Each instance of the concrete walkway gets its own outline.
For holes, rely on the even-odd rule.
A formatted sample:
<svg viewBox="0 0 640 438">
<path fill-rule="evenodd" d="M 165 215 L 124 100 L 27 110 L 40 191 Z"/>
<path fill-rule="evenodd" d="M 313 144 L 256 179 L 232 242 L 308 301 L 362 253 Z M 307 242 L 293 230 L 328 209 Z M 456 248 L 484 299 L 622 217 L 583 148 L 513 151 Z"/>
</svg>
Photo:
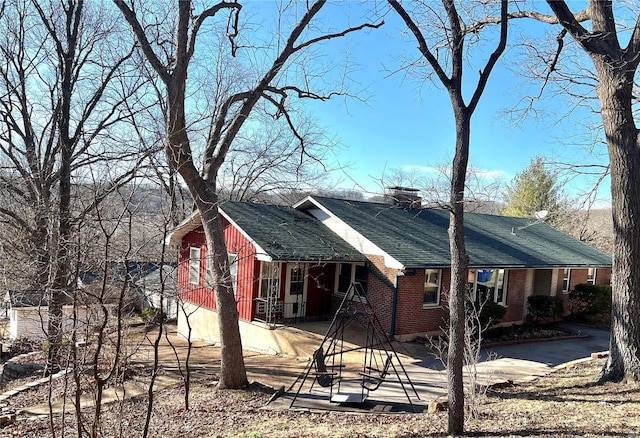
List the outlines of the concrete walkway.
<svg viewBox="0 0 640 438">
<path fill-rule="evenodd" d="M 606 351 L 609 346 L 609 332 L 575 325 L 565 324 L 565 328 L 588 336 L 580 338 L 492 347 L 483 350 L 483 360 L 476 365 L 477 384 L 485 385 L 505 381 L 520 383 L 545 375 L 564 364 L 590 357 L 591 353 Z M 431 401 L 446 397 L 446 374 L 440 361 L 427 351 L 426 346 L 416 343 L 393 343 L 419 397 L 415 397 L 398 364 L 396 367 L 404 381 L 404 387 L 410 395 L 417 411 L 424 411 Z M 292 392 L 298 388 L 292 386 L 304 371 L 308 363 L 308 359 L 279 355 L 267 355 L 246 351 L 245 362 L 250 382 L 256 381 L 275 388 L 283 386 L 290 391 L 269 406 L 274 409 L 290 407 Z M 391 412 L 395 410 L 410 411 L 407 397 L 399 380 L 390 377 L 396 373 L 391 373 L 378 390 L 370 392 L 367 409 Z M 202 343 L 195 343 L 191 358 L 193 382 L 209 382 L 216 379 L 220 363 L 220 348 Z M 164 340 L 160 350 L 161 377 L 155 386 L 157 390 L 172 387 L 178 388 L 182 384 L 173 349 Z M 328 402 L 329 389 L 315 385 L 313 393 L 302 406 L 311 409 L 342 409 L 339 405 Z M 184 358 L 188 347 L 184 339 L 171 335 L 171 340 L 179 357 Z M 150 346 L 142 344 L 133 361 L 148 362 L 152 357 Z M 129 383 L 126 389 L 127 396 L 143 395 L 147 388 L 139 383 Z M 354 392 L 361 391 L 357 372 L 349 379 L 345 379 L 346 391 Z M 26 414 L 43 415 L 48 412 L 48 405 L 44 403 L 26 410 Z M 109 391 L 104 401 L 117 400 L 123 395 Z M 306 346 L 312 351 L 320 344 Z M 62 410 L 61 402 L 56 410 Z M 353 410 L 352 406 L 342 410 Z M 313 380 L 310 374 L 308 381 Z"/>
<path fill-rule="evenodd" d="M 487 385 L 504 382 L 523 383 L 548 374 L 561 367 L 573 362 L 590 358 L 592 353 L 606 351 L 609 346 L 609 332 L 573 324 L 562 324 L 563 328 L 585 336 L 570 339 L 497 346 L 483 349 L 481 361 L 475 368 L 476 384 Z M 429 353 L 424 345 L 413 343 L 402 344 L 394 343 L 409 377 L 417 392 L 417 398 L 405 380 L 405 388 L 410 395 L 416 411 L 424 411 L 431 401 L 446 399 L 447 389 L 446 372 L 440 360 Z M 369 393 L 366 404 L 362 405 L 363 410 L 390 411 L 394 405 L 405 411 L 410 410 L 407 398 L 400 383 L 390 377 L 374 392 Z M 329 402 L 329 395 L 338 391 L 347 392 L 362 392 L 357 384 L 353 384 L 345 389 L 322 388 L 315 384 L 312 392 L 307 391 L 310 385 L 305 385 L 297 396 L 294 406 L 303 409 L 318 409 L 343 410 L 340 406 Z M 295 386 L 285 396 L 273 403 L 273 408 L 288 408 L 299 386 Z M 468 368 L 465 373 L 474 373 Z M 465 381 L 471 381 L 468 374 Z M 313 381 L 313 374 L 307 380 Z"/>
</svg>

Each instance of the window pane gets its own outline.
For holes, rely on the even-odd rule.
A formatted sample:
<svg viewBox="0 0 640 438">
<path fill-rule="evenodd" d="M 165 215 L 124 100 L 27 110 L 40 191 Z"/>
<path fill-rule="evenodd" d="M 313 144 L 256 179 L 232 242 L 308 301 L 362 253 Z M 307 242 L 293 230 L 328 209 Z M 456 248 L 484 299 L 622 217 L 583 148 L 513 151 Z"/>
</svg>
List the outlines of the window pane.
<svg viewBox="0 0 640 438">
<path fill-rule="evenodd" d="M 497 270 L 496 289 L 496 295 L 495 300 L 497 303 L 504 304 L 506 303 L 506 295 L 507 275 L 507 271 L 503 269 Z"/>
<path fill-rule="evenodd" d="M 563 292 L 567 292 L 569 291 L 570 277 L 570 269 L 564 269 L 563 272 Z"/>
<path fill-rule="evenodd" d="M 189 283 L 194 284 L 200 284 L 200 248 L 190 248 L 189 261 Z"/>
<path fill-rule="evenodd" d="M 595 284 L 596 273 L 596 269 L 594 268 L 589 268 L 588 270 L 588 274 L 587 283 L 591 284 Z"/>
<path fill-rule="evenodd" d="M 438 304 L 439 300 L 440 273 L 440 270 L 436 270 L 427 269 L 425 272 L 424 299 L 424 304 Z"/>
<path fill-rule="evenodd" d="M 493 301 L 495 298 L 495 293 L 496 283 L 497 279 L 496 270 L 488 269 L 484 269 L 477 272 L 476 292 L 478 301 L 481 302 L 488 300 Z"/>
<path fill-rule="evenodd" d="M 468 273 L 468 292 L 471 299 L 474 300 L 476 299 L 476 279 L 477 271 L 475 270 L 469 270 Z"/>
<path fill-rule="evenodd" d="M 228 254 L 229 273 L 234 292 L 234 295 L 237 294 L 237 279 L 238 267 L 237 254 Z"/>
<path fill-rule="evenodd" d="M 355 281 L 359 283 L 362 287 L 362 291 L 367 292 L 368 280 L 368 269 L 366 266 L 362 265 L 356 265 L 355 270 Z"/>
<path fill-rule="evenodd" d="M 304 280 L 305 270 L 300 267 L 292 267 L 290 273 L 291 271 L 290 278 L 290 295 L 299 295 L 303 294 L 304 284 Z"/>
<path fill-rule="evenodd" d="M 349 287 L 351 283 L 352 264 L 339 264 L 338 290 L 338 292 L 345 293 L 347 292 Z"/>
<path fill-rule="evenodd" d="M 279 296 L 279 281 L 277 265 L 274 263 L 265 262 L 261 262 L 261 274 L 260 289 L 259 296 L 262 298 L 266 298 L 270 296 L 275 297 Z"/>
</svg>

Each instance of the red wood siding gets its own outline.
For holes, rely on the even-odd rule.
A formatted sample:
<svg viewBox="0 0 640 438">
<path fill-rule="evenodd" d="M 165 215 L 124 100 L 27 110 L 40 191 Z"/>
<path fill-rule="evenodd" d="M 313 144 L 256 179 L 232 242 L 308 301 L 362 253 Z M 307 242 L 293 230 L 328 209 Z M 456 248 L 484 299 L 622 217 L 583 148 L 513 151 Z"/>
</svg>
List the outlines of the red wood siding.
<svg viewBox="0 0 640 438">
<path fill-rule="evenodd" d="M 207 249 L 206 240 L 202 225 L 186 235 L 183 239 L 179 257 L 178 280 L 178 288 L 181 298 L 194 304 L 215 310 L 215 298 L 213 290 L 207 286 L 207 273 L 206 265 Z M 238 304 L 239 318 L 246 320 L 252 320 L 254 304 L 258 289 L 257 280 L 259 276 L 259 263 L 255 259 L 255 248 L 236 228 L 231 226 L 223 217 L 222 219 L 225 229 L 225 239 L 229 253 L 237 254 L 238 260 L 236 297 Z M 189 284 L 189 255 L 190 247 L 199 247 L 201 251 L 200 274 L 200 285 Z"/>
<path fill-rule="evenodd" d="M 333 292 L 335 280 L 335 264 L 327 264 L 325 265 L 311 265 L 308 270 L 307 291 L 307 302 L 306 315 L 310 317 L 327 315 L 331 313 L 332 309 Z"/>
<path fill-rule="evenodd" d="M 257 296 L 257 290 L 254 286 L 259 276 L 259 271 L 255 272 L 255 266 L 256 250 L 254 245 L 248 241 L 248 239 L 234 227 L 229 224 L 226 219 L 222 218 L 223 223 L 225 227 L 225 238 L 227 247 L 229 253 L 237 254 L 238 260 L 236 298 L 240 318 L 249 321 L 253 319 L 255 300 Z"/>
</svg>

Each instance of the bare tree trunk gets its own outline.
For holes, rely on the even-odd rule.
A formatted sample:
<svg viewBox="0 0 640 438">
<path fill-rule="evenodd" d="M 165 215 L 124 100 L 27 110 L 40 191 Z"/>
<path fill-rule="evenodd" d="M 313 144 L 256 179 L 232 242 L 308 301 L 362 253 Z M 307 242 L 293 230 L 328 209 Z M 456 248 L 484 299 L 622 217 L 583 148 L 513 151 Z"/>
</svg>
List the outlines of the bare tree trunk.
<svg viewBox="0 0 640 438">
<path fill-rule="evenodd" d="M 67 144 L 62 146 L 59 190 L 60 196 L 58 213 L 59 217 L 57 247 L 55 257 L 55 272 L 49 292 L 48 311 L 48 331 L 47 335 L 48 345 L 47 369 L 50 374 L 60 371 L 61 350 L 63 335 L 63 306 L 66 296 L 70 295 L 69 286 L 70 263 L 69 258 L 69 247 L 71 232 L 70 214 L 71 184 L 71 152 Z"/>
<path fill-rule="evenodd" d="M 184 89 L 178 87 L 168 88 L 167 123 L 168 134 L 167 155 L 171 166 L 178 171 L 186 183 L 200 213 L 202 225 L 205 233 L 208 251 L 207 264 L 211 273 L 211 288 L 215 291 L 216 307 L 220 330 L 221 354 L 222 359 L 219 384 L 219 388 L 240 388 L 246 386 L 248 382 L 243 358 L 237 307 L 229 273 L 226 244 L 218 207 L 218 196 L 216 192 L 215 181 L 202 178 L 194 165 L 190 150 L 190 144 L 186 130 Z"/>
<path fill-rule="evenodd" d="M 612 210 L 614 226 L 614 240 L 612 291 L 612 328 L 610 344 L 610 355 L 600 375 L 600 381 L 620 381 L 626 379 L 640 380 L 640 298 L 640 271 L 637 267 L 640 255 L 640 165 L 638 131 L 635 124 L 631 107 L 634 70 L 619 68 L 603 57 L 594 57 L 600 83 L 597 90 L 602 108 L 601 112 L 609 150 L 611 173 Z"/>
<path fill-rule="evenodd" d="M 470 124 L 470 113 L 463 108 L 453 106 L 456 120 L 456 149 L 452 169 L 449 236 L 451 260 L 451 284 L 449 294 L 449 337 L 450 341 L 449 345 L 447 374 L 449 388 L 448 433 L 453 434 L 461 434 L 464 429 L 464 386 L 463 375 L 465 336 L 465 303 L 467 287 L 468 261 L 464 240 L 464 194 L 469 152 Z"/>
<path fill-rule="evenodd" d="M 566 1 L 546 0 L 555 17 L 533 17 L 542 21 L 561 24 L 591 58 L 596 69 L 598 82 L 597 90 L 610 161 L 612 209 L 614 228 L 614 245 L 612 279 L 612 328 L 609 357 L 600 375 L 600 382 L 628 379 L 640 380 L 640 272 L 637 268 L 640 252 L 640 158 L 639 152 L 640 142 L 633 112 L 633 90 L 634 80 L 640 61 L 640 17 L 636 18 L 635 26 L 619 32 L 620 27 L 616 24 L 612 0 L 590 0 L 586 18 L 592 22 L 592 29 L 588 30 L 579 23 L 578 14 L 571 13 Z M 621 48 L 621 42 L 623 35 L 628 37 L 628 45 Z"/>
<path fill-rule="evenodd" d="M 220 329 L 221 349 L 221 365 L 220 380 L 218 384 L 218 388 L 236 388 L 243 387 L 248 384 L 242 351 L 242 346 L 239 328 L 237 304 L 235 298 L 230 276 L 224 234 L 217 205 L 200 207 L 208 248 L 225 248 L 225 251 L 212 251 L 208 262 L 211 270 L 212 282 L 215 288 L 215 296 Z"/>
</svg>

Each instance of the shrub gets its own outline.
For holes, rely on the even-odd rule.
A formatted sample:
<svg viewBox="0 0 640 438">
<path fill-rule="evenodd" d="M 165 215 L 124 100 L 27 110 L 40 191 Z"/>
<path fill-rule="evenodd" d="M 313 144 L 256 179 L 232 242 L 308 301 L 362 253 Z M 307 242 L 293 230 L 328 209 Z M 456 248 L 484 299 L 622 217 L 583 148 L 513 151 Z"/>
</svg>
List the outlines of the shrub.
<svg viewBox="0 0 640 438">
<path fill-rule="evenodd" d="M 571 317 L 575 319 L 584 319 L 588 316 L 596 316 L 602 319 L 606 319 L 611 314 L 611 285 L 577 284 L 574 289 L 569 295 L 569 305 Z"/>
<path fill-rule="evenodd" d="M 506 312 L 506 308 L 503 306 L 492 301 L 487 301 L 482 305 L 478 319 L 481 326 L 480 329 L 483 331 L 494 325 L 502 320 Z M 466 310 L 468 315 L 478 311 L 480 304 L 471 301 L 467 301 Z"/>
<path fill-rule="evenodd" d="M 47 345 L 44 345 L 42 341 L 39 341 L 31 338 L 25 337 L 21 337 L 12 341 L 9 347 L 8 352 L 9 356 L 14 356 L 27 353 L 46 350 Z"/>
<path fill-rule="evenodd" d="M 528 297 L 528 305 L 529 313 L 532 317 L 533 321 L 537 322 L 549 319 L 554 319 L 557 317 L 561 317 L 563 313 L 563 301 L 561 298 L 553 296 L 537 295 Z"/>
</svg>

